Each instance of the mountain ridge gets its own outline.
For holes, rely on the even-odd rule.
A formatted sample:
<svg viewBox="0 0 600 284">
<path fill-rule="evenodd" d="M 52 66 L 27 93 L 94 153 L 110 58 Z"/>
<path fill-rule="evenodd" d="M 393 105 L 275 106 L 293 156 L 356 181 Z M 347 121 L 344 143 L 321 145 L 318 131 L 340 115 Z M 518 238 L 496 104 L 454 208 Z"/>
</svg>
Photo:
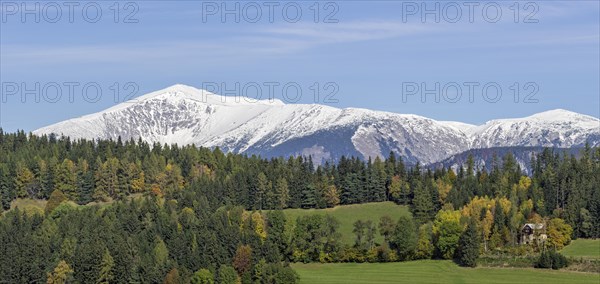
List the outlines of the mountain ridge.
<svg viewBox="0 0 600 284">
<path fill-rule="evenodd" d="M 219 147 L 227 151 L 267 156 L 292 155 L 313 155 L 322 161 L 330 159 L 337 159 L 343 155 L 358 155 L 365 159 L 377 156 L 385 156 L 392 150 L 410 162 L 433 163 L 470 149 L 513 146 L 534 146 L 567 148 L 581 146 L 588 142 L 593 146 L 600 145 L 600 119 L 560 109 L 538 113 L 527 117 L 491 120 L 481 125 L 475 125 L 452 121 L 439 121 L 415 114 L 402 114 L 358 108 L 339 108 L 316 104 L 286 104 L 279 100 L 259 100 L 222 96 L 188 86 L 179 84 L 164 89 L 149 93 L 99 112 L 67 120 L 35 130 L 34 134 L 55 134 L 69 136 L 74 139 L 82 138 L 91 139 L 141 138 L 148 142 L 187 144 L 209 147 Z"/>
</svg>

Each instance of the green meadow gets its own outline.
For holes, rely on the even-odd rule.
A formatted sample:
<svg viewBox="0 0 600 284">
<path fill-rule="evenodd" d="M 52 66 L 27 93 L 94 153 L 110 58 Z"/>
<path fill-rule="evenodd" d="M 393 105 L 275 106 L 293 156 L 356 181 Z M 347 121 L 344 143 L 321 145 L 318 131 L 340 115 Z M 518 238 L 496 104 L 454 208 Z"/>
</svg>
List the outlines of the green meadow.
<svg viewBox="0 0 600 284">
<path fill-rule="evenodd" d="M 573 241 L 560 252 L 564 255 L 568 257 L 583 258 L 596 259 L 600 259 L 600 239 L 578 239 Z"/>
<path fill-rule="evenodd" d="M 596 284 L 600 283 L 600 274 L 549 270 L 542 269 L 490 268 L 466 268 L 460 267 L 451 261 L 443 260 L 423 260 L 417 261 L 390 263 L 348 263 L 326 264 L 311 263 L 307 264 L 292 264 L 292 266 L 300 276 L 302 284 L 355 284 L 412 283 L 508 283 L 549 284 L 553 283 L 562 284 L 568 283 L 572 284 L 581 283 L 587 283 Z"/>
<path fill-rule="evenodd" d="M 298 217 L 306 215 L 321 214 L 327 214 L 336 218 L 340 224 L 338 231 L 342 236 L 342 241 L 347 244 L 351 244 L 354 242 L 353 223 L 358 220 L 366 221 L 371 220 L 376 227 L 380 218 L 386 215 L 390 216 L 393 220 L 397 220 L 401 215 L 411 215 L 407 206 L 396 205 L 394 202 L 381 202 L 379 203 L 370 203 L 350 205 L 338 206 L 333 208 L 321 209 L 289 209 L 283 210 L 288 222 L 288 226 L 291 228 Z M 383 238 L 377 233 L 376 238 L 376 242 L 383 243 Z"/>
</svg>

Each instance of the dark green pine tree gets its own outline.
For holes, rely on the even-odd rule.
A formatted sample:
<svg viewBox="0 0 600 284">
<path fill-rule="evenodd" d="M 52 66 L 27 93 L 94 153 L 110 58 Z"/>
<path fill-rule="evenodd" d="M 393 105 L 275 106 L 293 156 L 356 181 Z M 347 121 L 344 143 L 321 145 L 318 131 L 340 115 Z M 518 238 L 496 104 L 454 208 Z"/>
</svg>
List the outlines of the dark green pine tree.
<svg viewBox="0 0 600 284">
<path fill-rule="evenodd" d="M 415 184 L 414 193 L 414 197 L 412 201 L 412 210 L 415 220 L 420 224 L 426 223 L 427 221 L 431 220 L 434 213 L 434 206 L 430 192 L 425 188 L 420 180 L 418 180 L 413 184 Z"/>
<path fill-rule="evenodd" d="M 476 224 L 472 219 L 468 225 L 466 229 L 460 237 L 458 245 L 457 256 L 458 263 L 463 266 L 470 267 L 475 267 L 479 254 L 480 244 L 480 240 Z"/>
<path fill-rule="evenodd" d="M 359 179 L 355 173 L 347 173 L 342 179 L 342 183 L 341 204 L 352 204 L 357 202 L 358 196 L 358 192 L 357 194 L 358 188 L 357 184 Z"/>
<path fill-rule="evenodd" d="M 11 201 L 15 198 L 15 194 L 14 187 L 12 184 L 11 179 L 9 175 L 9 171 L 8 167 L 4 164 L 0 164 L 0 205 L 3 209 L 8 210 L 10 206 Z"/>
<path fill-rule="evenodd" d="M 592 193 L 590 201 L 590 206 L 589 204 L 592 223 L 593 225 L 590 231 L 591 231 L 591 237 L 597 238 L 600 237 L 600 191 L 596 190 L 592 192 Z"/>
<path fill-rule="evenodd" d="M 306 186 L 302 192 L 302 208 L 314 208 L 314 207 L 316 203 L 315 194 L 315 190 L 314 185 L 310 184 L 306 185 Z"/>
<path fill-rule="evenodd" d="M 86 204 L 93 201 L 94 185 L 94 179 L 93 172 L 90 170 L 86 160 L 81 160 L 78 162 L 77 181 L 77 185 L 79 192 L 79 197 L 78 204 Z"/>
<path fill-rule="evenodd" d="M 374 176 L 373 178 L 374 186 L 374 192 L 373 201 L 380 202 L 386 200 L 386 186 L 387 176 L 385 167 L 385 163 L 381 161 L 380 157 L 376 157 L 373 165 L 372 172 Z"/>
<path fill-rule="evenodd" d="M 494 214 L 494 227 L 500 229 L 504 227 L 506 223 L 506 215 L 503 210 L 501 204 L 497 199 L 495 203 Z"/>
</svg>

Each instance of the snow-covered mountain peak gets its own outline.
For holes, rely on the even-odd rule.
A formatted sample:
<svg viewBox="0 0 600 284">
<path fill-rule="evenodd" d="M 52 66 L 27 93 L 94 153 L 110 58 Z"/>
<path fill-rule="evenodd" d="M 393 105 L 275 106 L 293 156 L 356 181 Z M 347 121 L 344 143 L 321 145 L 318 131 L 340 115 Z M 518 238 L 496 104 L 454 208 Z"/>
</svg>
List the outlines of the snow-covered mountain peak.
<svg viewBox="0 0 600 284">
<path fill-rule="evenodd" d="M 169 87 L 156 91 L 147 94 L 133 99 L 125 103 L 138 103 L 153 100 L 166 100 L 170 101 L 185 100 L 191 100 L 200 103 L 211 105 L 228 105 L 232 106 L 237 105 L 262 104 L 265 105 L 280 106 L 284 104 L 280 99 L 266 99 L 258 100 L 246 97 L 226 96 L 219 95 L 203 89 L 199 89 L 191 86 L 180 84 L 176 84 Z"/>
<path fill-rule="evenodd" d="M 600 119 L 564 110 L 553 110 L 522 118 L 500 119 L 489 121 L 480 126 L 450 121 L 439 121 L 413 114 L 402 114 L 358 108 L 347 108 L 343 109 L 317 104 L 285 104 L 278 100 L 267 100 L 253 101 L 246 98 L 223 96 L 189 86 L 178 84 L 167 88 L 147 94 L 97 113 L 64 121 L 35 130 L 34 134 L 55 134 L 69 136 L 74 139 L 116 139 L 120 137 L 125 140 L 141 138 L 149 143 L 188 144 L 209 147 L 220 147 L 226 151 L 271 156 L 312 155 L 315 161 L 333 159 L 351 155 L 365 158 L 386 155 L 391 151 L 400 155 L 408 162 L 432 163 L 473 148 L 507 147 L 516 146 L 576 147 L 589 143 L 593 146 L 600 146 Z"/>
<path fill-rule="evenodd" d="M 569 120 L 586 121 L 598 121 L 598 119 L 594 117 L 574 112 L 562 109 L 556 109 L 547 111 L 537 113 L 524 119 L 535 119 L 549 121 L 565 121 Z"/>
<path fill-rule="evenodd" d="M 202 89 L 198 89 L 194 87 L 181 84 L 176 84 L 166 88 L 149 93 L 130 100 L 130 102 L 140 102 L 158 98 L 162 99 L 167 98 L 171 98 L 184 97 L 193 99 L 202 100 L 204 96 L 209 96 L 207 95 L 215 96 L 219 96 L 217 95 Z"/>
<path fill-rule="evenodd" d="M 491 124 L 503 123 L 528 122 L 556 122 L 579 121 L 599 121 L 598 118 L 591 116 L 578 113 L 563 109 L 555 109 L 536 113 L 526 117 L 508 118 L 496 119 L 488 121 L 484 125 L 478 126 L 480 127 Z"/>
<path fill-rule="evenodd" d="M 557 109 L 539 113 L 526 117 L 521 118 L 501 119 L 492 120 L 472 130 L 471 135 L 472 139 L 471 148 L 482 148 L 512 146 L 529 146 L 560 147 L 565 148 L 578 146 L 582 146 L 589 142 L 593 146 L 600 145 L 600 120 L 594 117 L 573 112 L 561 109 Z"/>
</svg>

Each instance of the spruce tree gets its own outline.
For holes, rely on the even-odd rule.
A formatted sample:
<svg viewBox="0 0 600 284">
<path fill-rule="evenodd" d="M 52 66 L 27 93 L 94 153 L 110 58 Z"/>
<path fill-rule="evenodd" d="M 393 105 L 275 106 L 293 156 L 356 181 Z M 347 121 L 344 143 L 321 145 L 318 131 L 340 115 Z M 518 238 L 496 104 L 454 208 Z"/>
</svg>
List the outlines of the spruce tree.
<svg viewBox="0 0 600 284">
<path fill-rule="evenodd" d="M 94 179 L 93 172 L 89 169 L 89 165 L 85 159 L 80 159 L 78 163 L 77 178 L 77 185 L 79 193 L 79 197 L 78 204 L 86 204 L 93 201 L 94 185 Z"/>
<path fill-rule="evenodd" d="M 316 203 L 315 196 L 315 190 L 313 185 L 311 184 L 310 184 L 306 186 L 302 192 L 302 202 L 301 204 L 302 208 L 312 208 L 314 207 Z"/>
<path fill-rule="evenodd" d="M 430 192 L 424 187 L 420 181 L 416 181 L 416 185 L 414 191 L 414 197 L 412 203 L 412 211 L 416 221 L 420 224 L 426 223 L 426 222 L 431 220 L 432 215 L 434 208 L 434 206 Z"/>
<path fill-rule="evenodd" d="M 284 209 L 288 207 L 288 203 L 290 198 L 289 193 L 289 189 L 287 181 L 285 178 L 278 178 L 275 184 L 275 197 L 276 201 L 275 208 L 278 209 Z"/>
<path fill-rule="evenodd" d="M 114 278 L 113 270 L 114 266 L 114 261 L 108 249 L 105 249 L 99 268 L 99 275 L 97 281 L 95 282 L 99 284 L 104 283 L 110 283 Z"/>
<path fill-rule="evenodd" d="M 468 225 L 466 229 L 462 234 L 459 240 L 458 253 L 458 261 L 460 265 L 470 267 L 475 267 L 478 256 L 479 258 L 480 241 L 479 234 L 475 223 L 472 219 Z"/>
</svg>

